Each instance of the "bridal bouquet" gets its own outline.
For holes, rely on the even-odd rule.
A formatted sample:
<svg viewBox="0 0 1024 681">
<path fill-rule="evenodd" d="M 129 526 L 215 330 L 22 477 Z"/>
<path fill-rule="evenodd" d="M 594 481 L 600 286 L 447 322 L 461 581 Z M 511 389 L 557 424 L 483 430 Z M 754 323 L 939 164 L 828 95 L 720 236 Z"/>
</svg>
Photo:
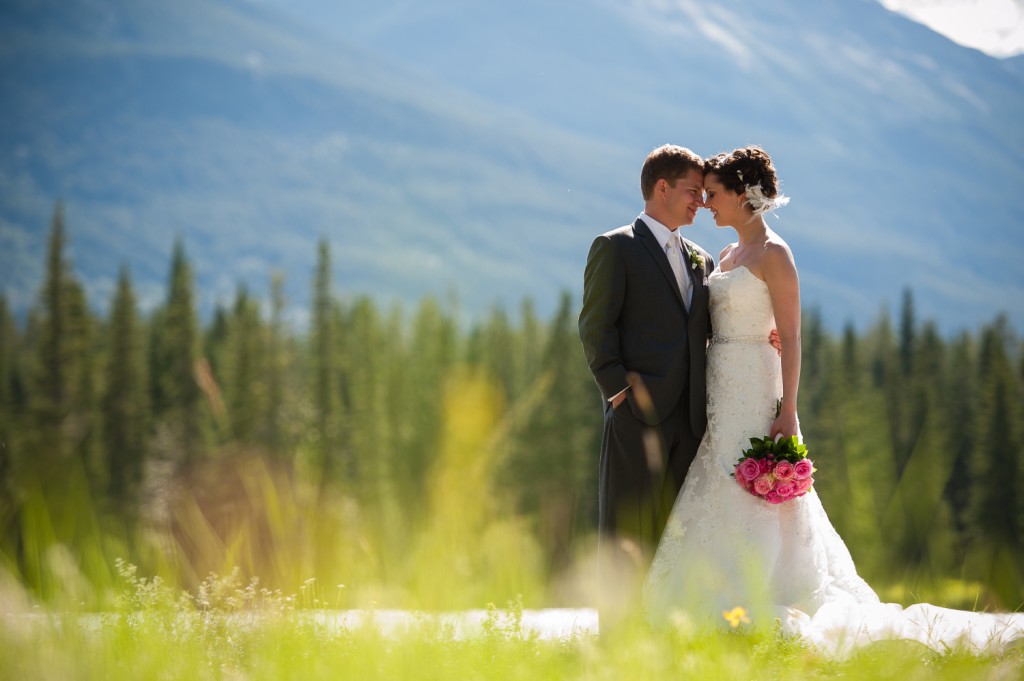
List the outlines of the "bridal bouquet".
<svg viewBox="0 0 1024 681">
<path fill-rule="evenodd" d="M 744 490 L 773 504 L 778 504 L 804 495 L 813 485 L 813 474 L 816 470 L 811 459 L 807 458 L 807 447 L 799 442 L 796 436 L 774 440 L 768 436 L 761 438 L 750 438 L 751 448 L 746 450 L 734 467 L 733 477 Z"/>
</svg>

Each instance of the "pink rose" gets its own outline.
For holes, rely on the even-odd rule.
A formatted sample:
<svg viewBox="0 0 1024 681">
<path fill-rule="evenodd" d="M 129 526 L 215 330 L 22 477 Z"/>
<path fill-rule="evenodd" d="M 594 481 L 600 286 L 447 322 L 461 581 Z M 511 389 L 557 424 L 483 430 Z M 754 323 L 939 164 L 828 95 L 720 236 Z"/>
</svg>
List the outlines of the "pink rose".
<svg viewBox="0 0 1024 681">
<path fill-rule="evenodd" d="M 771 472 L 773 464 L 771 459 L 759 459 L 758 462 L 760 469 L 760 473 L 763 475 Z"/>
<path fill-rule="evenodd" d="M 738 472 L 737 477 L 741 476 L 748 481 L 754 481 L 761 473 L 760 466 L 756 460 L 748 457 L 738 465 Z"/>
<path fill-rule="evenodd" d="M 810 477 L 813 472 L 813 465 L 811 460 L 805 458 L 799 460 L 794 466 L 795 477 L 802 480 Z"/>
<path fill-rule="evenodd" d="M 812 487 L 813 483 L 813 479 L 808 477 L 808 478 L 799 479 L 796 482 L 797 491 L 798 495 L 803 495 Z"/>
<path fill-rule="evenodd" d="M 778 480 L 787 481 L 793 479 L 795 475 L 794 466 L 789 461 L 783 460 L 776 464 L 774 471 L 774 475 Z"/>
<path fill-rule="evenodd" d="M 768 477 L 761 477 L 754 481 L 754 491 L 760 496 L 764 496 L 771 492 L 773 487 L 773 483 Z"/>
<path fill-rule="evenodd" d="M 797 489 L 794 483 L 787 481 L 777 484 L 774 491 L 783 499 L 791 498 L 796 493 Z"/>
<path fill-rule="evenodd" d="M 779 504 L 786 500 L 782 497 L 774 490 L 765 495 L 765 500 L 773 504 Z"/>
</svg>

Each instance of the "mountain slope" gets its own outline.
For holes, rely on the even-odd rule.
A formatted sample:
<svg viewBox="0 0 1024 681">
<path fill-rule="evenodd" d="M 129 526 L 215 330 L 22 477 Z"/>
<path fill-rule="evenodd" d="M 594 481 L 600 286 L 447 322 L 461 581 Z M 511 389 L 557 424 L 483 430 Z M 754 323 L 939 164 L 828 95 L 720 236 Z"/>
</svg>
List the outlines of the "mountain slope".
<svg viewBox="0 0 1024 681">
<path fill-rule="evenodd" d="M 798 251 L 808 300 L 846 310 L 857 320 L 874 313 L 880 300 L 896 300 L 902 286 L 914 286 L 929 315 L 968 321 L 1004 308 L 1020 322 L 1023 278 L 1016 264 L 1024 252 L 1013 196 L 1024 178 L 1024 83 L 1017 60 L 1000 61 L 963 47 L 871 1 L 781 2 L 761 5 L 739 2 L 566 2 L 551 6 L 538 0 L 482 5 L 464 0 L 439 0 L 426 9 L 404 0 L 336 5 L 325 0 L 290 2 L 289 12 L 362 46 L 386 45 L 389 58 L 400 59 L 437 78 L 559 126 L 618 141 L 637 152 L 671 139 L 707 155 L 750 142 L 763 144 L 776 157 L 786 190 L 796 198 L 777 223 Z M 695 238 L 717 249 L 727 241 L 725 236 L 698 227 Z M 711 226 L 706 215 L 697 225 Z"/>
<path fill-rule="evenodd" d="M 238 35 L 247 17 L 242 12 L 210 15 L 205 3 L 192 3 L 189 20 L 213 34 L 234 35 L 234 45 L 213 50 L 181 38 L 186 32 L 159 8 L 140 20 L 134 3 L 109 6 L 121 13 L 98 35 L 65 36 L 61 27 L 20 25 L 24 47 L 3 54 L 2 98 L 13 103 L 0 134 L 0 213 L 4 220 L 0 268 L 5 274 L 4 288 L 16 306 L 29 304 L 38 280 L 44 233 L 55 197 L 66 201 L 76 264 L 101 302 L 112 287 L 119 257 L 130 261 L 152 304 L 159 295 L 173 233 L 183 233 L 207 301 L 229 297 L 238 278 L 264 288 L 271 267 L 282 269 L 291 280 L 290 297 L 301 306 L 307 296 L 316 241 L 322 234 L 332 240 L 341 288 L 410 301 L 429 291 L 442 295 L 455 288 L 473 310 L 501 298 L 504 290 L 540 297 L 569 284 L 560 259 L 578 256 L 587 243 L 570 243 L 555 228 L 608 201 L 572 184 L 580 177 L 598 178 L 588 165 L 595 155 L 615 152 L 507 115 L 484 103 L 373 62 L 356 51 L 315 44 L 278 29 L 271 42 L 255 31 L 247 40 Z M 130 27 L 137 22 L 171 31 L 154 37 Z M 567 189 L 574 189 L 587 206 L 562 205 Z M 521 207 L 518 196 L 530 196 L 529 206 Z M 524 227 L 523 212 L 534 213 Z"/>
<path fill-rule="evenodd" d="M 289 2 L 32 2 L 17 0 L 0 7 L 0 100 L 8 102 L 0 128 L 0 269 L 4 293 L 18 310 L 30 305 L 38 285 L 46 225 L 56 197 L 66 200 L 75 261 L 98 305 L 110 298 L 118 259 L 128 260 L 150 306 L 160 297 L 173 234 L 183 233 L 207 304 L 228 298 L 239 278 L 262 292 L 272 268 L 284 270 L 293 307 L 306 306 L 316 239 L 324 234 L 332 242 L 339 289 L 408 301 L 454 290 L 471 315 L 497 300 L 513 307 L 527 294 L 547 313 L 563 287 L 578 293 L 587 246 L 593 234 L 629 221 L 640 208 L 636 177 L 644 154 L 654 145 L 673 140 L 706 155 L 747 143 L 761 143 L 775 156 L 790 203 L 773 222 L 794 248 L 802 274 L 805 304 L 820 307 L 829 323 L 868 322 L 907 285 L 914 286 L 920 316 L 937 318 L 947 330 L 989 319 L 1001 309 L 1023 323 L 1024 276 L 1016 263 L 1024 254 L 1014 197 L 1024 177 L 1024 79 L 1016 60 L 999 61 L 960 47 L 872 2 L 777 2 L 765 7 L 739 3 L 571 1 L 564 3 L 381 0 L 373 3 Z M 688 234 L 715 252 L 730 236 L 703 216 Z"/>
</svg>

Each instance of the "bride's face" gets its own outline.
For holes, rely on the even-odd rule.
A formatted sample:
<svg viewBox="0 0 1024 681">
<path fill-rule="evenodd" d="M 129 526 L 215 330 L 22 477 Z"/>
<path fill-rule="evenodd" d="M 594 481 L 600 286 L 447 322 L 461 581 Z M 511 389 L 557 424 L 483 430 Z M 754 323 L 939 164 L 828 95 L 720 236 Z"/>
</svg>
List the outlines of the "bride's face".
<svg viewBox="0 0 1024 681">
<path fill-rule="evenodd" d="M 722 227 L 737 225 L 746 221 L 747 216 L 743 208 L 743 198 L 737 193 L 726 188 L 719 180 L 718 176 L 712 172 L 704 177 L 705 205 L 711 212 L 717 226 Z"/>
</svg>

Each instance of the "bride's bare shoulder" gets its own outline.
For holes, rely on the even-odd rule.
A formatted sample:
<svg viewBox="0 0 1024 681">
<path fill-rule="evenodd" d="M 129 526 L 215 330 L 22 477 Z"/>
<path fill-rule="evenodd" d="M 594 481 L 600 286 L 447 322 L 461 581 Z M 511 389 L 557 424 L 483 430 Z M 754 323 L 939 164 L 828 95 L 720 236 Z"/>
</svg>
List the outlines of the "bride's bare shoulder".
<svg viewBox="0 0 1024 681">
<path fill-rule="evenodd" d="M 774 260 L 781 259 L 793 262 L 794 258 L 791 249 L 784 239 L 774 232 L 769 232 L 764 245 L 764 257 Z"/>
<path fill-rule="evenodd" d="M 723 262 L 721 261 L 738 245 L 735 243 L 730 243 L 724 247 L 721 251 L 719 255 L 719 263 Z"/>
<path fill-rule="evenodd" d="M 765 244 L 763 255 L 760 259 L 760 264 L 766 279 L 778 275 L 785 274 L 796 275 L 795 261 L 791 250 L 787 243 L 776 235 L 774 238 L 769 238 Z"/>
</svg>

